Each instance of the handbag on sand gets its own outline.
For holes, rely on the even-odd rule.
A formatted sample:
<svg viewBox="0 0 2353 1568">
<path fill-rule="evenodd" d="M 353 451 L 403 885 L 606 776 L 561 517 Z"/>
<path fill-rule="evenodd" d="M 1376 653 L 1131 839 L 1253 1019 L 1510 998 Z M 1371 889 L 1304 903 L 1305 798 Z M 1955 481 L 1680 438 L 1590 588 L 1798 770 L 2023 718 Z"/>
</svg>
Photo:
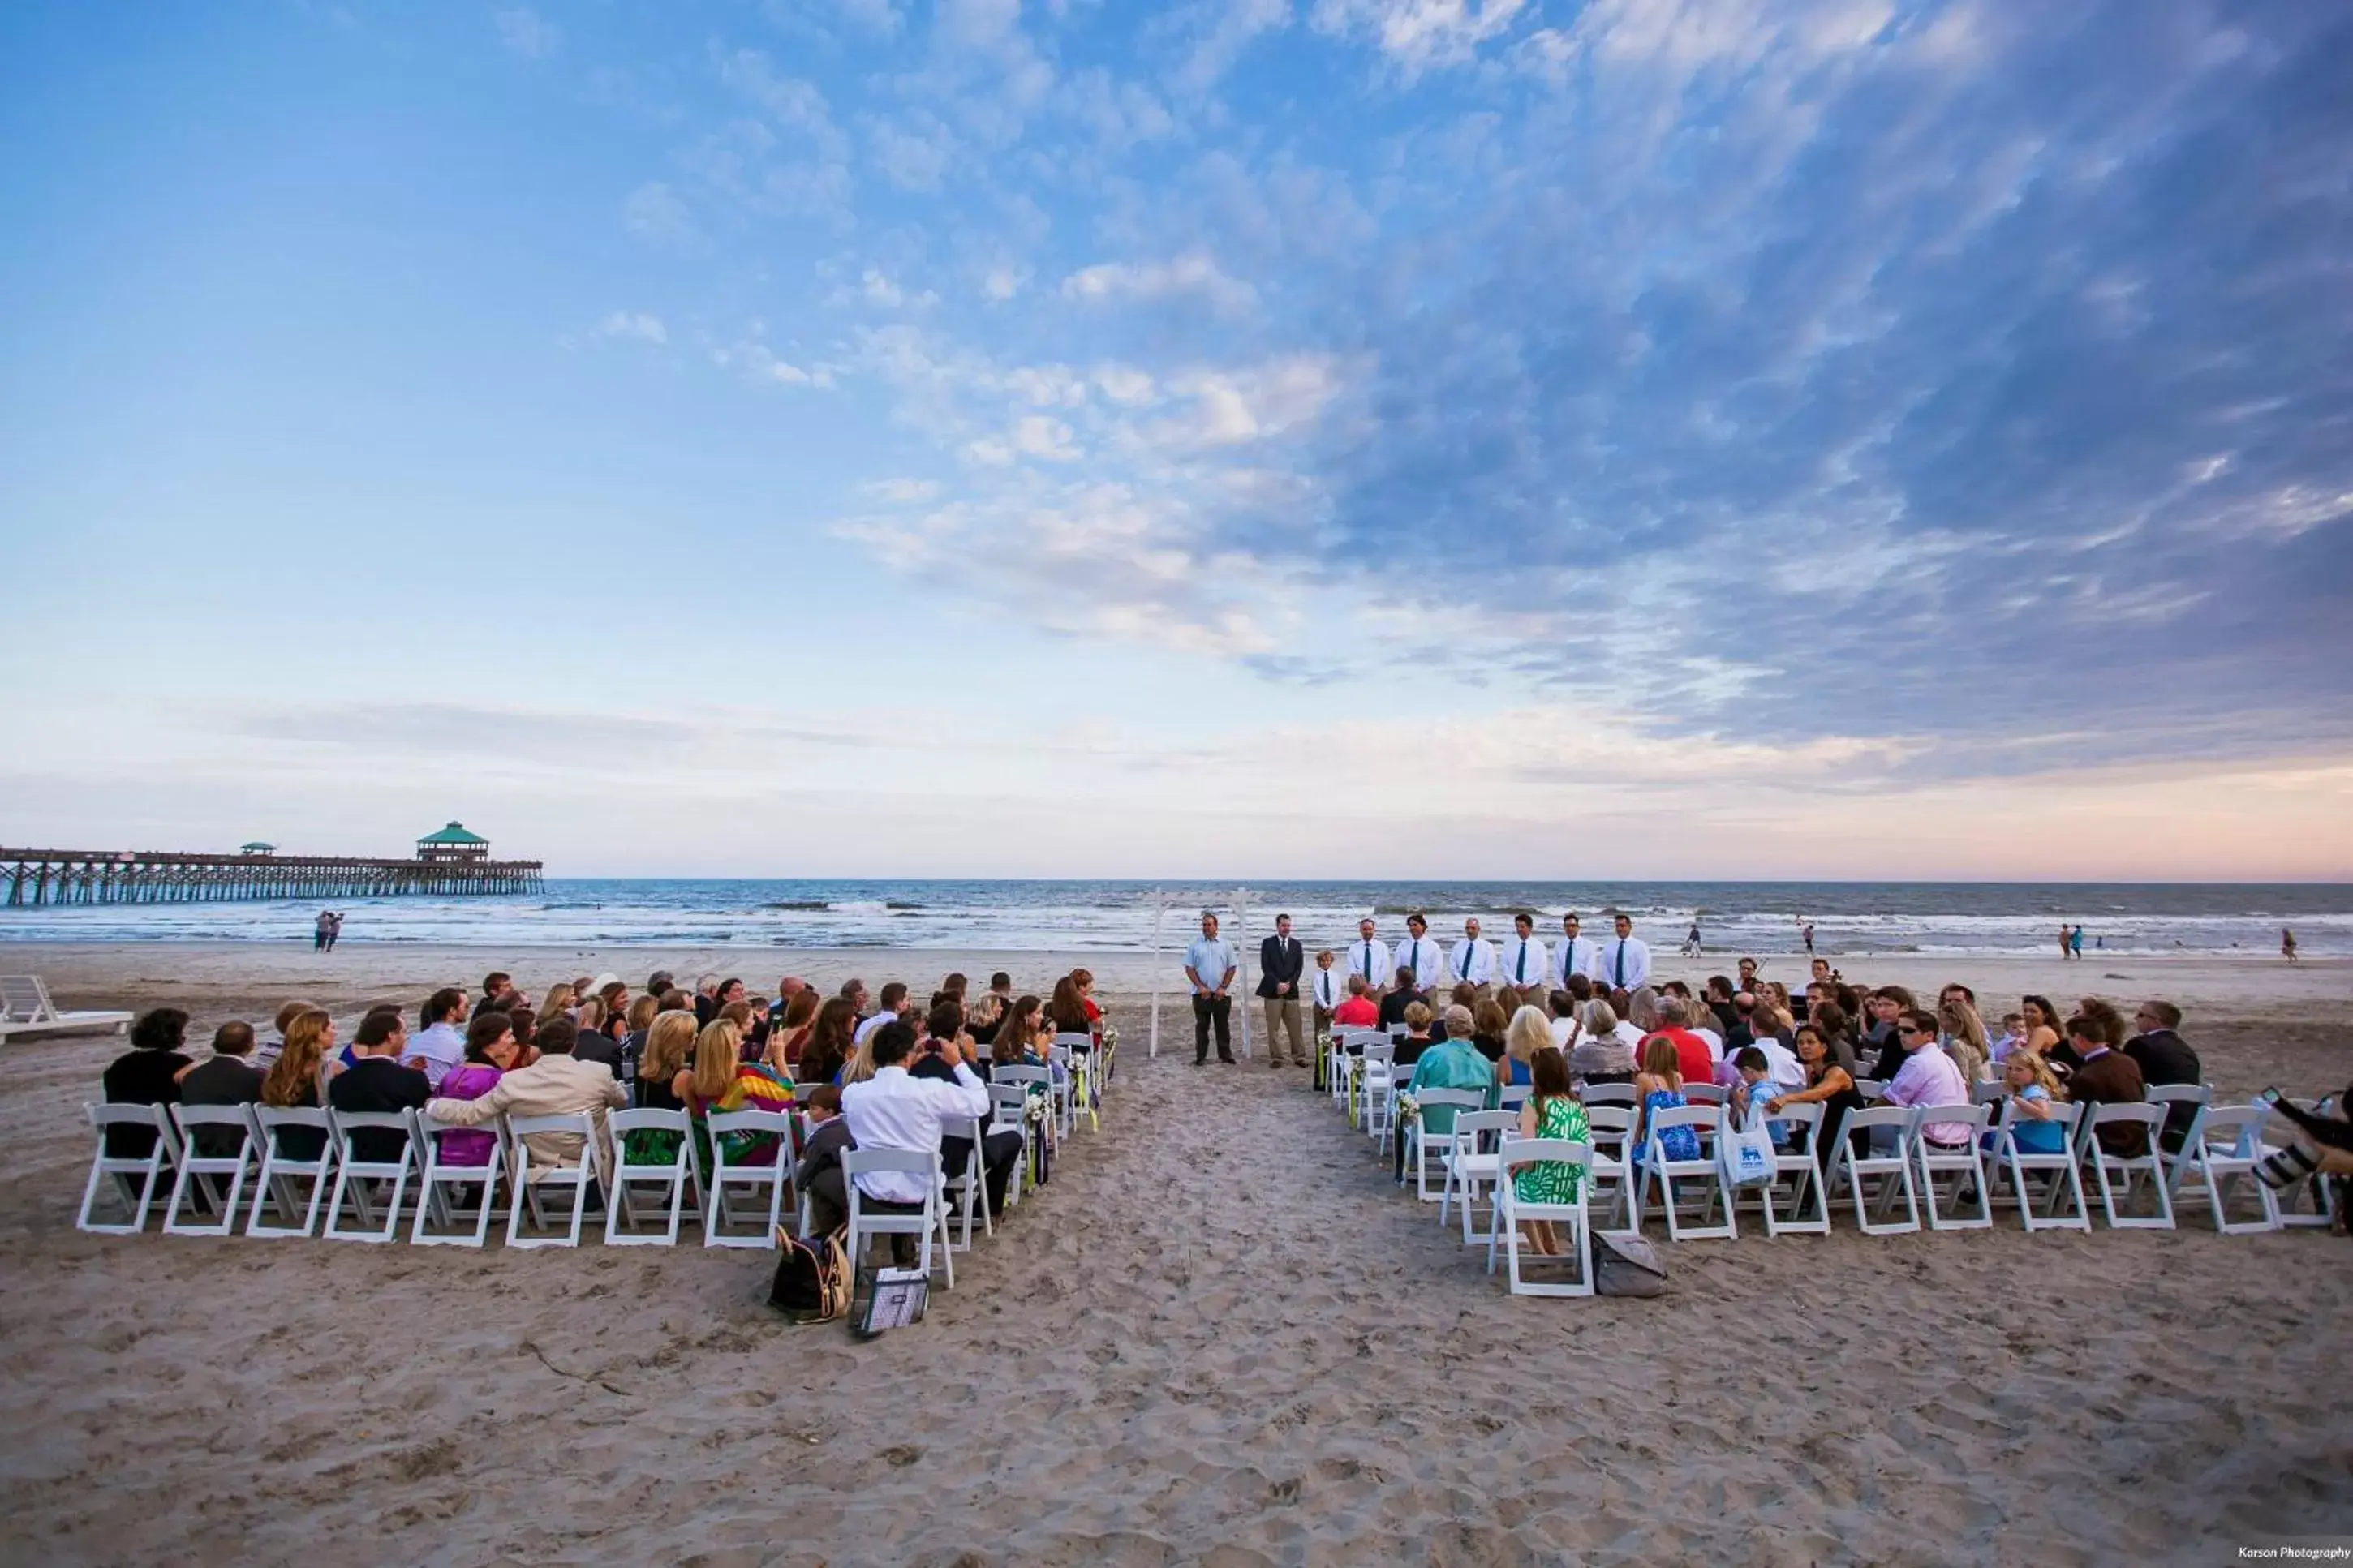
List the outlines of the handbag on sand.
<svg viewBox="0 0 2353 1568">
<path fill-rule="evenodd" d="M 1776 1176 L 1774 1149 L 1763 1118 L 1752 1114 L 1744 1127 L 1719 1134 L 1718 1160 L 1726 1186 L 1736 1188 L 1770 1184 Z"/>
<path fill-rule="evenodd" d="M 1650 1298 L 1663 1294 L 1667 1273 L 1653 1247 L 1642 1237 L 1598 1234 L 1594 1235 L 1595 1289 L 1599 1295 L 1608 1297 Z"/>
<path fill-rule="evenodd" d="M 848 1310 L 854 1279 L 840 1229 L 811 1241 L 793 1237 L 781 1225 L 776 1233 L 779 1257 L 772 1282 L 768 1305 L 797 1322 L 827 1321 L 841 1318 Z"/>
</svg>

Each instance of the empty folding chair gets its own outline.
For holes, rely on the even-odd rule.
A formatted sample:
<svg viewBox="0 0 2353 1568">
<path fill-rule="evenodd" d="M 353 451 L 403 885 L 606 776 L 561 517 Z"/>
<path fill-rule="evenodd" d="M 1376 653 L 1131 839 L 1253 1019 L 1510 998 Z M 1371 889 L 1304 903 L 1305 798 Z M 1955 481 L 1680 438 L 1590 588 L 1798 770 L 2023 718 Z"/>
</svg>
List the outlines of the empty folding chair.
<svg viewBox="0 0 2353 1568">
<path fill-rule="evenodd" d="M 1365 1118 L 1363 1109 L 1366 1063 L 1363 1052 L 1377 1046 L 1387 1047 L 1387 1037 L 1381 1030 L 1343 1027 L 1335 1036 L 1337 1062 L 1334 1095 L 1353 1125 L 1361 1126 Z"/>
<path fill-rule="evenodd" d="M 1979 1137 L 1991 1120 L 1991 1107 L 1985 1105 L 1923 1107 L 1908 1139 L 1920 1195 L 1931 1230 L 1991 1228 L 1990 1199 Z M 1940 1145 L 1927 1136 L 1930 1127 L 1967 1127 L 1967 1137 L 1957 1144 Z M 1940 1208 L 1940 1196 L 1955 1212 L 1949 1215 Z M 1967 1211 L 1973 1202 L 1974 1216 Z"/>
<path fill-rule="evenodd" d="M 1670 1240 L 1736 1239 L 1736 1220 L 1733 1212 L 1732 1192 L 1725 1180 L 1716 1152 L 1726 1110 L 1721 1105 L 1700 1105 L 1657 1107 L 1648 1114 L 1640 1151 L 1631 1213 L 1632 1228 L 1639 1234 L 1647 1208 L 1651 1183 L 1658 1183 Z M 1695 1135 L 1697 1158 L 1670 1158 L 1663 1135 L 1675 1128 L 1690 1128 Z M 1683 1195 L 1678 1184 L 1686 1191 L 1696 1183 L 1702 1200 L 1698 1220 L 1687 1223 L 1683 1216 Z M 1719 1200 L 1723 1206 L 1723 1220 L 1712 1223 Z"/>
<path fill-rule="evenodd" d="M 599 1144 L 593 1112 L 507 1118 L 506 1131 L 512 1160 L 506 1245 L 512 1248 L 579 1247 L 592 1194 L 601 1190 Z M 535 1153 L 531 1138 L 561 1138 L 574 1135 L 581 1139 L 579 1157 L 567 1163 L 543 1158 Z M 568 1194 L 567 1208 L 561 1217 L 565 1228 L 562 1234 L 549 1234 L 548 1210 L 556 1193 Z M 531 1227 L 526 1231 L 523 1215 L 528 1209 Z"/>
<path fill-rule="evenodd" d="M 1486 1239 L 1493 1230 L 1476 1230 L 1472 1212 L 1482 1186 L 1491 1186 L 1496 1178 L 1497 1151 L 1502 1138 L 1517 1134 L 1518 1112 L 1503 1110 L 1459 1112 L 1456 1118 L 1453 1143 L 1442 1161 L 1448 1176 L 1442 1194 L 1440 1223 L 1445 1226 L 1451 1204 L 1461 1202 L 1460 1225 L 1464 1247 Z"/>
<path fill-rule="evenodd" d="M 1768 1120 L 1788 1130 L 1791 1144 L 1777 1148 L 1773 1156 L 1774 1181 L 1756 1190 L 1768 1238 L 1789 1234 L 1830 1234 L 1829 1205 L 1817 1152 L 1825 1107 L 1816 1102 L 1790 1103 Z"/>
<path fill-rule="evenodd" d="M 1385 1039 L 1366 1045 L 1360 1058 L 1359 1128 L 1376 1140 L 1385 1152 L 1393 1113 L 1394 1067 L 1393 1062 L 1394 1046 Z"/>
<path fill-rule="evenodd" d="M 97 1145 L 77 1222 L 77 1229 L 98 1234 L 133 1234 L 142 1231 L 166 1168 L 177 1165 L 178 1151 L 165 1109 L 163 1105 L 85 1103 L 85 1112 L 97 1136 Z M 109 1129 L 138 1129 L 151 1134 L 143 1155 L 109 1154 Z M 91 1217 L 101 1188 L 113 1187 L 130 1216 L 126 1222 L 97 1222 Z"/>
<path fill-rule="evenodd" d="M 1483 1096 L 1474 1090 L 1432 1088 L 1424 1090 L 1417 1097 L 1421 1110 L 1416 1121 L 1406 1130 L 1411 1134 L 1408 1163 L 1413 1176 L 1418 1199 L 1430 1202 L 1434 1195 L 1428 1191 L 1428 1183 L 1434 1165 L 1441 1184 L 1440 1201 L 1444 1197 L 1445 1155 L 1452 1150 L 1454 1137 L 1451 1124 L 1462 1112 L 1479 1110 L 1483 1105 Z M 1454 1107 L 1448 1131 L 1432 1132 L 1428 1128 L 1428 1115 L 1433 1108 Z"/>
<path fill-rule="evenodd" d="M 1588 1211 L 1598 1209 L 1601 1216 L 1596 1226 L 1601 1234 L 1631 1233 L 1632 1172 L 1634 1164 L 1633 1127 L 1638 1115 L 1637 1108 L 1624 1103 L 1597 1103 L 1586 1101 L 1591 1152 L 1588 1168 Z"/>
<path fill-rule="evenodd" d="M 259 1142 L 249 1106 L 174 1105 L 169 1109 L 178 1132 L 182 1153 L 163 1226 L 164 1233 L 219 1237 L 234 1234 L 246 1184 L 258 1163 Z M 219 1218 L 211 1224 L 181 1223 L 181 1207 L 193 1184 L 199 1197 L 213 1205 Z M 233 1156 L 199 1152 L 207 1142 L 201 1133 L 216 1130 L 236 1142 Z M 224 1194 L 217 1177 L 231 1178 Z"/>
<path fill-rule="evenodd" d="M 612 1111 L 607 1119 L 615 1147 L 613 1178 L 607 1198 L 605 1238 L 607 1245 L 674 1245 L 691 1202 L 698 1216 L 702 1206 L 699 1171 L 690 1113 L 682 1110 L 637 1109 Z M 632 1163 L 628 1147 L 629 1133 L 641 1131 L 676 1132 L 678 1142 L 669 1159 Z M 659 1233 L 648 1229 L 635 1204 L 638 1188 L 656 1188 L 667 1195 L 667 1224 Z"/>
<path fill-rule="evenodd" d="M 944 1137 L 968 1138 L 971 1147 L 962 1169 L 943 1168 L 943 1179 L 953 1214 L 961 1220 L 961 1236 L 955 1245 L 959 1251 L 971 1249 L 974 1212 L 978 1212 L 986 1234 L 993 1237 L 994 1226 L 986 1191 L 984 1132 L 988 1125 L 979 1118 L 941 1118 Z"/>
<path fill-rule="evenodd" d="M 261 1238 L 308 1237 L 314 1232 L 331 1184 L 337 1150 L 325 1110 L 318 1108 L 255 1106 L 252 1110 L 261 1143 L 261 1165 L 245 1236 Z M 290 1222 L 299 1212 L 301 1224 L 264 1225 L 264 1207 L 275 1208 L 282 1220 Z M 291 1151 L 305 1146 L 315 1148 L 315 1156 L 305 1160 Z M 307 1195 L 295 1184 L 308 1182 Z"/>
<path fill-rule="evenodd" d="M 849 1211 L 847 1247 L 854 1269 L 860 1267 L 867 1245 L 873 1237 L 904 1235 L 919 1238 L 918 1268 L 928 1276 L 933 1267 L 933 1243 L 936 1237 L 947 1286 L 954 1286 L 954 1262 L 946 1215 L 944 1177 L 935 1153 L 893 1149 L 845 1149 L 841 1157 Z M 860 1174 L 895 1173 L 915 1176 L 925 1195 L 921 1204 L 881 1205 L 863 1193 L 857 1179 Z"/>
<path fill-rule="evenodd" d="M 420 1192 L 409 1235 L 412 1245 L 457 1245 L 483 1247 L 498 1211 L 497 1188 L 508 1172 L 507 1129 L 495 1118 L 481 1125 L 462 1128 L 437 1121 L 419 1111 L 411 1114 L 421 1178 Z M 479 1161 L 448 1159 L 452 1140 L 460 1155 L 480 1150 L 487 1157 Z M 479 1189 L 473 1206 L 463 1202 L 469 1189 Z M 491 1141 L 486 1150 L 476 1141 L 485 1136 Z"/>
<path fill-rule="evenodd" d="M 794 1174 L 796 1116 L 790 1111 L 749 1110 L 710 1113 L 706 1121 L 712 1150 L 702 1218 L 706 1247 L 772 1248 Z M 747 1234 L 737 1228 L 743 1218 L 730 1207 L 730 1188 L 766 1194 L 764 1215 L 755 1207 L 750 1216 L 761 1221 L 755 1233 Z M 739 1149 L 765 1133 L 774 1140 L 764 1163 L 730 1162 L 731 1141 L 743 1140 Z"/>
<path fill-rule="evenodd" d="M 1915 1232 L 1921 1227 L 1907 1140 L 1916 1113 L 1910 1107 L 1876 1106 L 1848 1110 L 1834 1146 L 1827 1200 L 1834 1204 L 1842 1193 L 1852 1192 L 1857 1226 L 1864 1235 L 1880 1236 Z M 1906 1217 L 1900 1224 L 1885 1218 L 1900 1195 Z M 1874 1146 L 1873 1133 L 1883 1129 L 1889 1134 L 1885 1149 Z M 1862 1133 L 1861 1152 L 1851 1134 Z M 1878 1184 L 1875 1198 L 1870 1189 L 1873 1181 Z"/>
<path fill-rule="evenodd" d="M 1585 1085 L 1578 1092 L 1578 1098 L 1589 1112 L 1598 1106 L 1619 1106 L 1639 1109 L 1641 1098 L 1631 1083 L 1598 1083 Z"/>
<path fill-rule="evenodd" d="M 1499 1152 L 1493 1221 L 1488 1239 L 1488 1273 L 1493 1276 L 1499 1240 L 1506 1256 L 1509 1293 L 1515 1295 L 1581 1297 L 1594 1294 L 1592 1247 L 1588 1216 L 1588 1176 L 1592 1148 L 1586 1142 L 1556 1139 L 1523 1140 L 1513 1136 L 1504 1140 Z M 1569 1257 L 1577 1262 L 1577 1278 L 1570 1283 L 1540 1283 L 1522 1279 L 1520 1222 L 1541 1221 L 1567 1226 L 1575 1237 Z M 1536 1203 L 1519 1200 L 1514 1175 L 1520 1168 L 1544 1162 L 1557 1162 L 1579 1168 L 1576 1196 L 1567 1202 Z"/>
<path fill-rule="evenodd" d="M 2077 1138 L 2077 1151 L 2092 1170 L 2109 1228 L 2174 1228 L 2173 1214 L 2158 1141 L 2167 1110 L 2161 1105 L 2091 1102 Z M 2097 1135 L 2104 1129 L 2137 1126 L 2145 1130 L 2138 1155 L 2120 1155 L 2110 1152 Z M 2128 1213 L 2135 1198 L 2145 1190 L 2152 1194 L 2156 1215 L 2136 1216 Z"/>
<path fill-rule="evenodd" d="M 326 1112 L 336 1153 L 336 1170 L 322 1233 L 325 1238 L 379 1243 L 396 1242 L 409 1183 L 420 1165 L 410 1117 L 406 1112 L 346 1112 L 331 1109 Z M 359 1151 L 358 1139 L 370 1133 L 397 1134 L 397 1157 L 364 1160 Z M 376 1194 L 371 1184 L 390 1183 L 381 1223 L 376 1219 Z M 361 1229 L 343 1228 L 344 1207 L 347 1195 Z"/>
<path fill-rule="evenodd" d="M 2017 1203 L 2023 1227 L 2030 1232 L 2043 1229 L 2089 1230 L 2091 1226 L 2073 1140 L 2085 1107 L 2073 1101 L 2054 1103 L 2047 1121 L 2033 1124 L 2017 1115 L 2017 1100 L 2007 1102 L 1995 1131 L 1995 1144 L 1987 1166 L 1994 1196 L 2000 1196 L 2006 1181 L 2010 1200 Z M 2030 1124 L 2053 1129 L 2059 1151 L 2031 1150 L 2021 1146 L 2021 1134 Z M 2031 1177 L 2045 1178 L 2037 1215 L 2038 1196 Z"/>
<path fill-rule="evenodd" d="M 2254 1175 L 2254 1166 L 2266 1152 L 2260 1134 L 2269 1110 L 2263 1106 L 2200 1107 L 2179 1152 L 2168 1158 L 2169 1196 L 2178 1218 L 2183 1196 L 2194 1194 L 2205 1197 L 2216 1233 L 2223 1235 L 2253 1234 L 2280 1228 L 2280 1215 L 2273 1189 Z M 2252 1220 L 2229 1219 L 2231 1192 L 2242 1181 L 2257 1200 L 2259 1216 Z"/>
</svg>

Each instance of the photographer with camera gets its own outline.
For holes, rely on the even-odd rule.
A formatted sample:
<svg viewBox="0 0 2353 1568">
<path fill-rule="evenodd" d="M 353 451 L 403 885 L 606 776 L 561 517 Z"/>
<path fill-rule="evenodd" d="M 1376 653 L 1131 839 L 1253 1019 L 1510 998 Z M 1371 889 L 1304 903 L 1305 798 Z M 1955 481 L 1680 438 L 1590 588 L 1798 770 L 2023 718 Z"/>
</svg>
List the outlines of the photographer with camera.
<svg viewBox="0 0 2353 1568">
<path fill-rule="evenodd" d="M 2301 1140 L 2257 1163 L 2256 1176 L 2274 1190 L 2284 1190 L 2307 1178 L 2331 1184 L 2334 1215 L 2332 1229 L 2337 1234 L 2347 1235 L 2353 1207 L 2353 1121 L 2347 1119 L 2348 1103 L 2353 1103 L 2353 1086 L 2349 1086 L 2333 1100 L 2334 1116 L 2316 1115 L 2298 1108 L 2274 1089 L 2265 1089 L 2258 1100 L 2294 1125 L 2303 1136 Z"/>
</svg>

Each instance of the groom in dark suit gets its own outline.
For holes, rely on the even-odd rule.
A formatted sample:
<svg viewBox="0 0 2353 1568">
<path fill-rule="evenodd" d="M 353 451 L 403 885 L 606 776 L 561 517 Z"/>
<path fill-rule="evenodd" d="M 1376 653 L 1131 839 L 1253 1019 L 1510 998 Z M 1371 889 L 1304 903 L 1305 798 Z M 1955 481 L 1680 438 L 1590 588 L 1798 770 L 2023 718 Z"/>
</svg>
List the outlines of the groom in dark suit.
<svg viewBox="0 0 2353 1568">
<path fill-rule="evenodd" d="M 1275 933 L 1262 940 L 1260 963 L 1261 977 L 1256 994 L 1265 1001 L 1270 1066 L 1278 1068 L 1283 1065 L 1282 1038 L 1288 1031 L 1291 1066 L 1304 1068 L 1310 1063 L 1303 1036 L 1299 991 L 1304 966 L 1303 946 L 1292 936 L 1292 918 L 1283 913 L 1277 917 Z"/>
</svg>

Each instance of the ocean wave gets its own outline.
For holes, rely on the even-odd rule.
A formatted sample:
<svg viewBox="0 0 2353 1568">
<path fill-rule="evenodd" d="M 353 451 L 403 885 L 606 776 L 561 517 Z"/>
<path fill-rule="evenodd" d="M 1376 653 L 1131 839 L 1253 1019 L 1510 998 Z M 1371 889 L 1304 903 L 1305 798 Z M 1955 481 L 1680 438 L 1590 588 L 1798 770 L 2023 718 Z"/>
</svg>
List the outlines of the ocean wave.
<svg viewBox="0 0 2353 1568">
<path fill-rule="evenodd" d="M 828 912 L 835 907 L 826 900 L 788 900 L 765 903 L 757 906 L 758 910 L 810 912 Z"/>
</svg>

